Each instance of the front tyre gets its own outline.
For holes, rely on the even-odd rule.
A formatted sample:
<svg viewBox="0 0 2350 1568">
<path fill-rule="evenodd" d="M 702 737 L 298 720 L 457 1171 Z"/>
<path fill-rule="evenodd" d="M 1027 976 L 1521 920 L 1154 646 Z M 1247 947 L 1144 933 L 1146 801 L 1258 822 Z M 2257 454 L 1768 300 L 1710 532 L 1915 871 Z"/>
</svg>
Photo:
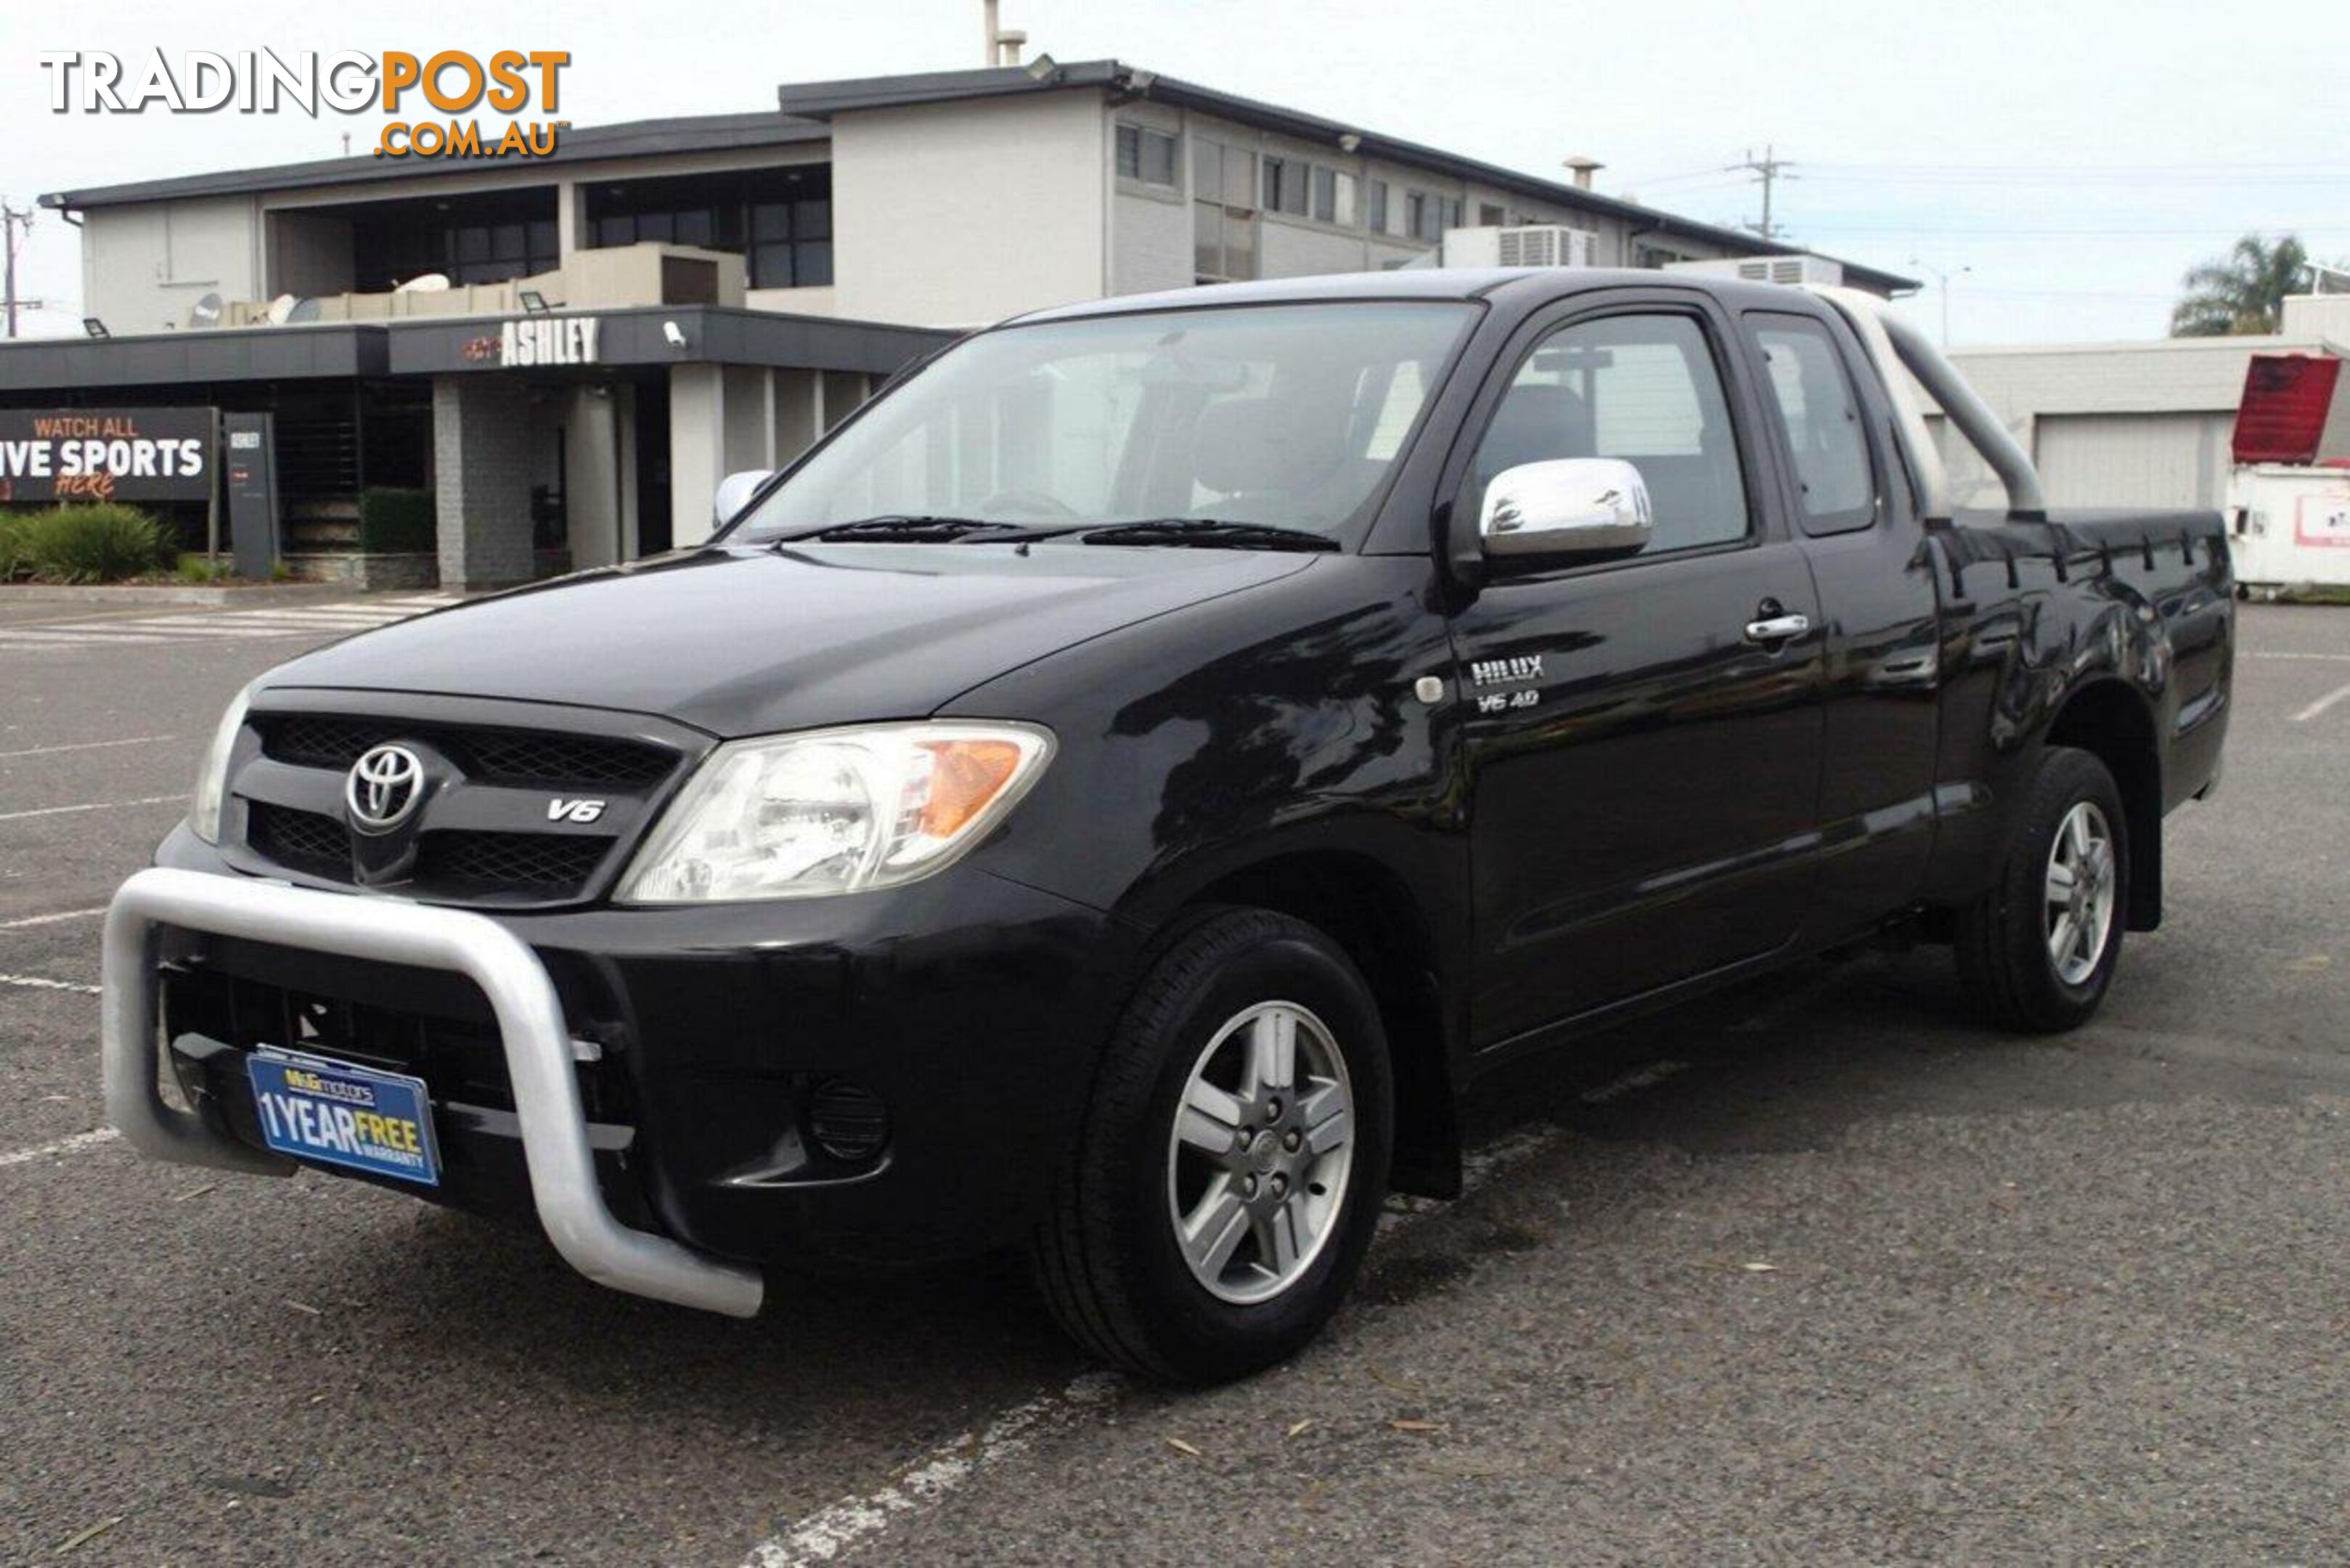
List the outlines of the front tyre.
<svg viewBox="0 0 2350 1568">
<path fill-rule="evenodd" d="M 1961 983 L 1993 1023 L 2026 1033 L 2054 1033 L 2078 1026 L 2095 1012 L 2110 985 L 2120 952 L 2128 894 L 2126 826 L 2119 793 L 2109 772 L 2095 756 L 2075 748 L 2050 747 L 2022 800 L 2016 832 L 1991 891 L 1957 915 L 1956 950 Z"/>
<path fill-rule="evenodd" d="M 1272 911 L 1232 909 L 1203 916 L 1161 952 L 1141 981 L 1112 1035 L 1074 1159 L 1033 1251 L 1045 1299 L 1071 1335 L 1101 1358 L 1158 1381 L 1204 1384 L 1244 1376 L 1286 1357 L 1312 1339 L 1345 1296 L 1372 1236 L 1385 1189 L 1391 1137 L 1391 1076 L 1383 1027 L 1367 987 L 1343 951 L 1315 928 Z"/>
</svg>

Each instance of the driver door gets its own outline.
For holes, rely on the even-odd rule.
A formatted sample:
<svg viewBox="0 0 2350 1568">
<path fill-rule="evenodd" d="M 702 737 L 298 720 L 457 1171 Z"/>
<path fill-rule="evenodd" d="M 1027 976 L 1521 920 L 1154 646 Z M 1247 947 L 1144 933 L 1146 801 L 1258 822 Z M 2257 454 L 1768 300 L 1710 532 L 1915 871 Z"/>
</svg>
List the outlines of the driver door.
<svg viewBox="0 0 2350 1568">
<path fill-rule="evenodd" d="M 1638 556 L 1597 564 L 1488 559 L 1489 579 L 1453 620 L 1467 724 L 1477 962 L 1471 1031 L 1484 1050 L 1770 955 L 1794 939 L 1816 868 L 1816 807 L 1823 745 L 1819 610 L 1803 551 L 1790 539 L 1722 321 L 1693 296 L 1657 291 L 1639 302 L 1606 305 L 1530 327 L 1465 469 L 1454 515 L 1476 518 L 1485 484 L 1504 468 L 1545 459 L 1613 457 L 1638 466 L 1651 497 L 1655 535 Z M 1780 640 L 1758 640 L 1750 624 L 1801 616 L 1805 629 Z"/>
</svg>

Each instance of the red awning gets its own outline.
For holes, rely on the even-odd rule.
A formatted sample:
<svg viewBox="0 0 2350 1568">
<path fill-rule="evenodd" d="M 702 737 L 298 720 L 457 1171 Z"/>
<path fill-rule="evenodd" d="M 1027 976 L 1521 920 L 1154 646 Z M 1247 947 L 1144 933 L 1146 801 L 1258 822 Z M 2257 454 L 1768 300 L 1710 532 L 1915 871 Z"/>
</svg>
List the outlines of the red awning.
<svg viewBox="0 0 2350 1568">
<path fill-rule="evenodd" d="M 2341 360 L 2328 355 L 2254 355 L 2250 362 L 2231 441 L 2235 462 L 2307 464 L 2315 462 L 2341 369 Z"/>
</svg>

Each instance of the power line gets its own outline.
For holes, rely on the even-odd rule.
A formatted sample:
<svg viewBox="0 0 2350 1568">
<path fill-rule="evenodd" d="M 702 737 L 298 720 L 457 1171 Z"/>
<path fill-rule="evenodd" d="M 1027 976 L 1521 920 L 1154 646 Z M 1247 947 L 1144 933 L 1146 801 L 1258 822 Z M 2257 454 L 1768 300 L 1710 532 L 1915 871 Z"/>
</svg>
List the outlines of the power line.
<svg viewBox="0 0 2350 1568">
<path fill-rule="evenodd" d="M 2090 189 L 2294 189 L 2350 184 L 2350 171 L 2302 174 L 2261 174 L 2067 173 L 2059 174 L 2010 173 L 1910 172 L 1848 173 L 1811 171 L 1808 165 L 1806 178 L 1830 183 L 1877 187 L 1899 186 L 1941 187 L 1995 186 L 2005 189 L 2034 189 L 2069 191 Z"/>
<path fill-rule="evenodd" d="M 2350 161 L 2334 160 L 2281 162 L 2210 163 L 2036 163 L 2023 164 L 1902 162 L 1804 161 L 1803 178 L 1848 182 L 2030 182 L 2075 184 L 2086 182 L 2138 183 L 2328 183 L 2350 179 Z M 1626 175 L 1625 183 L 1635 188 L 1719 182 L 1722 174 L 1749 172 L 1744 163 L 1723 168 L 1713 166 L 1655 175 Z"/>
<path fill-rule="evenodd" d="M 2165 228 L 2143 226 L 2108 227 L 1946 226 L 1929 223 L 1846 223 L 1813 222 L 1804 225 L 1807 232 L 1822 234 L 2054 239 L 2070 238 L 2126 239 L 2235 238 L 2250 234 L 2269 237 L 2296 236 L 2304 240 L 2334 234 L 2350 235 L 2350 230 L 2294 225 L 2252 226 L 2222 223 L 2189 228 Z"/>
<path fill-rule="evenodd" d="M 2044 173 L 2054 175 L 2101 174 L 2152 175 L 2177 174 L 2237 175 L 2248 172 L 2327 171 L 2350 171 L 2350 161 L 2336 159 L 2277 162 L 2217 163 L 2096 163 L 2065 164 L 2037 161 L 2026 164 L 1898 162 L 1806 162 L 1806 169 L 1865 171 L 1929 172 L 1994 175 Z"/>
</svg>

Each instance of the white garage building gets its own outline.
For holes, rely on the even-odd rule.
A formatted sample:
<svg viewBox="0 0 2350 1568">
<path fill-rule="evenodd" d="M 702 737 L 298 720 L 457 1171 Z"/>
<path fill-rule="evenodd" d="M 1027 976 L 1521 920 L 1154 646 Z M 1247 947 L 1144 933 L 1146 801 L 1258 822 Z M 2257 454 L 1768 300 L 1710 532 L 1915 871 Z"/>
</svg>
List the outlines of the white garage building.
<svg viewBox="0 0 2350 1568">
<path fill-rule="evenodd" d="M 2253 355 L 2298 354 L 2350 358 L 2350 296 L 2321 296 L 2288 299 L 2282 334 L 1953 350 L 1950 358 L 2035 459 L 2052 506 L 2221 507 L 2231 467 L 2230 438 L 2249 363 Z M 2002 504 L 1999 482 L 1939 416 L 1930 416 L 1959 504 L 1991 507 Z"/>
</svg>

